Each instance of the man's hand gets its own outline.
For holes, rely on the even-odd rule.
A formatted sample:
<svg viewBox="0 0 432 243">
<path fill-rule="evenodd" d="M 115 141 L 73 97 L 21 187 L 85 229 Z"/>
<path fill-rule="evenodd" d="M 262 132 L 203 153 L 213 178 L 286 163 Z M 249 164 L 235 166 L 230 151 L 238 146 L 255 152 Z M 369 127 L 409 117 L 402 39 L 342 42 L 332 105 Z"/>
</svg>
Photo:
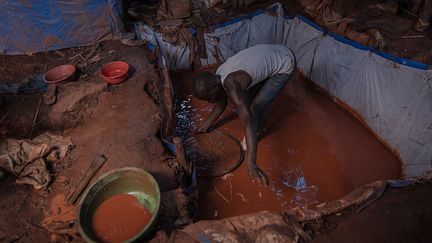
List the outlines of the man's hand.
<svg viewBox="0 0 432 243">
<path fill-rule="evenodd" d="M 213 108 L 213 109 L 208 119 L 195 130 L 195 134 L 209 132 L 209 129 L 211 126 L 218 118 L 223 112 L 225 109 L 227 105 L 227 97 L 225 96 L 218 101 Z"/>
<path fill-rule="evenodd" d="M 268 179 L 264 172 L 256 165 L 249 165 L 248 172 L 250 177 L 255 178 L 257 178 L 260 184 L 267 186 L 268 184 Z"/>
</svg>

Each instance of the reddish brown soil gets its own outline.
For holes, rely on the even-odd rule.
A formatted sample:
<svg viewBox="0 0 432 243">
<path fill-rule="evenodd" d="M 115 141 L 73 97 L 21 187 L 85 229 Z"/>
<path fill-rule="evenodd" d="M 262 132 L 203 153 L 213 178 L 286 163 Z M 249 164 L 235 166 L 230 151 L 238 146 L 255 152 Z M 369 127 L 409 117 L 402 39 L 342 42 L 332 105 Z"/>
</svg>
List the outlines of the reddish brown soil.
<svg viewBox="0 0 432 243">
<path fill-rule="evenodd" d="M 397 189 L 395 188 L 389 188 L 383 196 L 377 201 L 373 203 L 358 214 L 353 214 L 335 219 L 337 227 L 326 233 L 316 236 L 312 242 L 412 242 L 432 242 L 432 235 L 430 231 L 432 223 L 432 210 L 429 209 L 432 204 L 432 188 L 430 183 Z"/>
<path fill-rule="evenodd" d="M 90 70 L 82 75 L 76 82 L 86 87 L 103 82 L 98 76 L 97 71 L 101 64 L 114 60 L 122 60 L 128 62 L 132 70 L 129 77 L 123 84 L 104 88 L 75 102 L 79 103 L 75 115 L 80 113 L 80 117 L 67 126 L 52 126 L 49 113 L 52 108 L 42 104 L 35 135 L 46 130 L 59 132 L 66 136 L 71 136 L 75 146 L 62 162 L 54 165 L 49 165 L 50 172 L 54 175 L 54 180 L 47 190 L 35 190 L 29 186 L 14 184 L 15 178 L 11 175 L 4 181 L 0 181 L 0 241 L 40 242 L 76 240 L 81 239 L 75 231 L 74 226 L 77 205 L 69 206 L 66 201 L 67 197 L 80 181 L 82 176 L 96 154 L 105 154 L 107 161 L 95 178 L 112 169 L 127 166 L 133 166 L 145 169 L 154 175 L 162 191 L 176 188 L 178 183 L 173 171 L 161 161 L 161 157 L 166 157 L 161 143 L 157 136 L 159 125 L 159 108 L 143 89 L 149 80 L 159 80 L 154 68 L 147 60 L 145 48 L 141 46 L 129 47 L 117 42 L 102 43 L 103 48 L 99 54 L 107 58 L 81 70 Z M 4 105 L 0 109 L 0 116 L 6 116 L 0 128 L 2 134 L 10 137 L 27 138 L 40 95 L 26 95 L 8 96 Z M 16 76 L 17 80 L 42 70 L 46 62 L 48 67 L 56 63 L 64 63 L 69 57 L 81 52 L 82 47 L 58 52 L 48 53 L 38 61 L 32 57 L 26 60 L 25 56 L 7 57 L 11 64 L 4 67 L 6 71 L 1 74 L 9 80 Z M 62 84 L 59 90 L 57 105 L 67 93 L 74 92 L 78 95 L 84 91 L 79 86 Z M 15 124 L 18 119 L 24 120 L 21 125 Z M 67 56 L 63 58 L 58 58 L 58 53 Z M 60 116 L 68 121 L 71 116 Z M 45 55 L 37 54 L 39 58 Z M 14 126 L 20 129 L 15 131 Z"/>
<path fill-rule="evenodd" d="M 374 181 L 399 178 L 401 174 L 400 161 L 350 114 L 316 90 L 312 86 L 295 75 L 284 90 L 272 104 L 266 116 L 265 123 L 266 136 L 258 143 L 258 165 L 269 175 L 270 185 L 266 188 L 249 179 L 245 163 L 233 173 L 221 178 L 199 181 L 199 202 L 198 219 L 215 219 L 264 210 L 279 211 L 300 205 L 310 205 L 335 200 L 350 192 L 355 188 Z M 187 117 L 189 122 L 181 119 L 178 131 L 182 135 L 194 128 L 208 116 L 211 106 L 191 96 L 191 80 L 194 73 L 183 72 L 173 75 L 178 99 L 187 101 L 183 106 L 182 118 Z M 219 121 L 217 129 L 228 133 L 240 140 L 243 136 L 243 124 L 236 116 L 230 106 Z M 297 182 L 299 186 L 296 191 L 292 186 Z M 185 116 L 184 110 L 188 111 L 189 115 Z"/>
</svg>

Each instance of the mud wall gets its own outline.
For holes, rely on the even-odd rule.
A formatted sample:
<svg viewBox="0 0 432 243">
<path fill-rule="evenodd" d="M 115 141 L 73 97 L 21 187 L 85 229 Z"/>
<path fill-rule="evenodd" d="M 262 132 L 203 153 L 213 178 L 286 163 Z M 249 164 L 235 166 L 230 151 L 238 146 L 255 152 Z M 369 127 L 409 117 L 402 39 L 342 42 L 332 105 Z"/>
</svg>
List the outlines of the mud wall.
<svg viewBox="0 0 432 243">
<path fill-rule="evenodd" d="M 432 169 L 432 71 L 427 65 L 393 56 L 349 40 L 330 32 L 301 16 L 297 16 L 292 18 L 285 15 L 280 4 L 276 4 L 266 9 L 217 25 L 209 27 L 203 37 L 208 58 L 200 60 L 202 65 L 210 65 L 222 62 L 239 51 L 254 45 L 264 43 L 274 43 L 283 44 L 292 49 L 296 56 L 298 69 L 307 77 L 351 111 L 368 127 L 379 137 L 381 141 L 398 154 L 403 162 L 404 176 L 419 176 Z M 153 32 L 150 27 L 140 25 L 136 28 L 138 35 L 153 45 L 159 46 L 167 61 L 168 68 L 172 70 L 188 68 L 190 64 L 189 55 L 189 46 L 185 44 L 176 46 L 165 42 L 158 33 Z"/>
</svg>

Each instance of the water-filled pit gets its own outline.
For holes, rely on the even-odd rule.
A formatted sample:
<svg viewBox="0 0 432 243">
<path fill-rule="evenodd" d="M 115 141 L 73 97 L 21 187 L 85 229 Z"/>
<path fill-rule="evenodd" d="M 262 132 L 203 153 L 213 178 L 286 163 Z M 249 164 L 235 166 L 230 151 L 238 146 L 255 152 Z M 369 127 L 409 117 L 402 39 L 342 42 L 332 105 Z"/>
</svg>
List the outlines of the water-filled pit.
<svg viewBox="0 0 432 243">
<path fill-rule="evenodd" d="M 294 74 L 283 91 L 272 103 L 264 119 L 265 136 L 261 138 L 258 144 L 257 164 L 262 168 L 269 178 L 269 187 L 261 186 L 257 181 L 253 182 L 247 174 L 247 167 L 245 162 L 233 172 L 222 177 L 209 179 L 199 178 L 198 219 L 217 219 L 265 210 L 278 211 L 302 205 L 315 206 L 338 199 L 360 186 L 379 180 L 398 179 L 401 175 L 401 161 L 351 114 L 315 88 L 313 84 L 304 80 L 298 74 Z M 191 94 L 192 78 L 199 72 L 182 71 L 171 74 L 176 98 L 176 110 L 177 134 L 185 139 L 192 136 L 194 129 L 208 117 L 212 108 L 211 104 L 199 100 Z M 215 130 L 224 132 L 240 140 L 244 134 L 244 126 L 230 105 L 216 123 Z"/>
</svg>

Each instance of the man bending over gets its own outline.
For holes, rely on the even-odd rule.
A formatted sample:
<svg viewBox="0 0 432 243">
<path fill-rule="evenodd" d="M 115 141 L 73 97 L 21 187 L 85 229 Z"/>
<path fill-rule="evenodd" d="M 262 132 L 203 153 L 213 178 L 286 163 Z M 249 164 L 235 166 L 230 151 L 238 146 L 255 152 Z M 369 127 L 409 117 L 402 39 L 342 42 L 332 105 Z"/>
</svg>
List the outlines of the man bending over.
<svg viewBox="0 0 432 243">
<path fill-rule="evenodd" d="M 250 177 L 257 177 L 260 183 L 267 185 L 268 181 L 267 177 L 261 169 L 256 165 L 258 130 L 262 123 L 264 114 L 268 106 L 283 89 L 288 81 L 291 73 L 295 67 L 295 59 L 292 51 L 288 48 L 282 45 L 261 44 L 246 49 L 239 52 L 230 58 L 218 68 L 215 74 L 208 72 L 203 72 L 197 75 L 193 81 L 193 92 L 196 97 L 214 104 L 214 108 L 206 121 L 198 127 L 196 133 L 207 132 L 211 125 L 215 122 L 225 109 L 229 100 L 235 108 L 236 112 L 245 125 L 245 137 L 242 143 L 243 149 L 247 151 L 248 172 Z M 249 96 L 249 89 L 262 86 L 254 98 Z"/>
</svg>

